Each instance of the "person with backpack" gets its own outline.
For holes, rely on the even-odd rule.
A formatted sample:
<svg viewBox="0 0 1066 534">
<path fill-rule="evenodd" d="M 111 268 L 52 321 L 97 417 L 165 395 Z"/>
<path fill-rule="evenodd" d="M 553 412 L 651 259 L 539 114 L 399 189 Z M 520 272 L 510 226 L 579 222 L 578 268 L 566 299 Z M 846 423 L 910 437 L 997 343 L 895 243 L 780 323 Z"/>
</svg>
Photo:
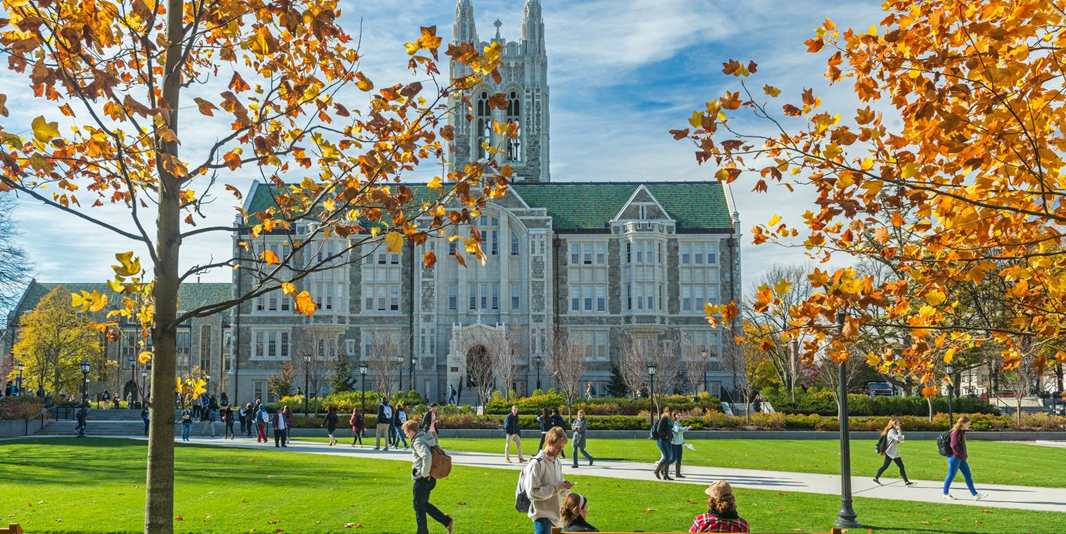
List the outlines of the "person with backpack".
<svg viewBox="0 0 1066 534">
<path fill-rule="evenodd" d="M 337 444 L 337 441 L 334 436 L 338 421 L 338 417 L 334 406 L 329 406 L 325 418 L 325 426 L 326 426 L 329 439 L 329 446 L 333 446 Z"/>
<path fill-rule="evenodd" d="M 902 478 L 906 486 L 913 486 L 917 484 L 909 480 L 902 460 L 898 450 L 898 444 L 904 440 L 904 436 L 901 430 L 901 424 L 899 418 L 893 416 L 882 431 L 875 448 L 878 453 L 885 457 L 883 464 L 879 469 L 873 480 L 876 484 L 881 485 L 879 478 L 892 462 L 895 462 L 898 467 Z"/>
<path fill-rule="evenodd" d="M 669 477 L 668 470 L 673 459 L 671 443 L 674 436 L 673 431 L 673 409 L 668 406 L 664 408 L 660 417 L 656 422 L 652 429 L 651 436 L 656 440 L 661 456 L 655 467 L 654 474 L 659 479 L 670 481 L 674 479 Z"/>
<path fill-rule="evenodd" d="M 525 461 L 522 455 L 520 429 L 517 405 L 512 405 L 510 412 L 504 419 L 505 440 L 505 462 L 512 463 L 509 454 L 512 442 L 514 442 L 517 448 L 519 463 L 524 463 Z"/>
<path fill-rule="evenodd" d="M 407 420 L 407 413 L 404 405 L 402 402 L 398 402 L 394 411 L 393 416 L 392 424 L 395 431 L 395 438 L 392 444 L 393 448 L 400 448 L 401 442 L 404 450 L 408 449 L 408 443 L 402 430 L 402 426 Z"/>
<path fill-rule="evenodd" d="M 353 437 L 352 448 L 358 443 L 361 447 L 363 445 L 362 440 L 362 435 L 366 428 L 365 418 L 362 412 L 357 412 L 357 408 L 353 408 L 353 412 L 349 422 L 353 432 Z"/>
<path fill-rule="evenodd" d="M 438 431 L 438 425 L 439 425 L 437 412 L 438 404 L 434 402 L 429 405 L 429 409 L 424 415 L 421 424 L 421 428 L 426 432 L 433 435 L 439 442 L 440 437 Z"/>
<path fill-rule="evenodd" d="M 968 416 L 961 416 L 956 422 L 953 428 L 950 432 L 948 461 L 949 467 L 948 473 L 944 483 L 943 492 L 944 499 L 957 500 L 954 496 L 949 493 L 951 483 L 958 472 L 962 472 L 967 486 L 972 496 L 975 501 L 984 499 L 987 494 L 977 492 L 974 486 L 970 469 L 967 460 L 967 453 L 965 437 L 965 433 L 971 427 L 971 422 Z"/>
<path fill-rule="evenodd" d="M 559 428 L 563 429 L 565 434 L 566 427 L 567 425 L 565 421 L 561 416 L 561 414 L 558 408 L 553 408 L 550 419 L 550 428 Z M 565 449 L 560 453 L 560 457 L 565 459 Z"/>
<path fill-rule="evenodd" d="M 224 407 L 220 404 L 221 408 L 220 412 L 222 421 L 224 422 L 224 439 L 235 439 L 236 432 L 234 430 L 234 419 L 233 410 L 227 401 Z"/>
<path fill-rule="evenodd" d="M 562 428 L 554 427 L 547 432 L 545 439 L 545 448 L 533 457 L 521 473 L 516 491 L 516 510 L 525 512 L 534 524 L 534 534 L 550 534 L 553 527 L 562 527 L 561 508 L 574 484 L 563 478 L 560 456 L 567 442 L 567 436 Z"/>
<path fill-rule="evenodd" d="M 259 403 L 255 412 L 255 425 L 257 432 L 257 443 L 267 443 L 268 441 L 266 431 L 266 427 L 270 416 L 266 410 L 266 406 Z"/>
<path fill-rule="evenodd" d="M 385 437 L 385 451 L 389 451 L 389 442 L 391 435 L 392 408 L 390 407 L 386 398 L 382 397 L 377 410 L 377 421 L 375 431 L 376 445 L 374 450 L 380 450 L 381 439 Z"/>
<path fill-rule="evenodd" d="M 579 451 L 589 462 L 589 466 L 593 466 L 594 458 L 589 455 L 585 449 L 586 445 L 586 433 L 588 421 L 583 410 L 577 411 L 577 417 L 574 421 L 572 428 L 573 433 L 572 437 L 573 455 L 573 468 L 578 468 L 578 457 Z"/>
<path fill-rule="evenodd" d="M 432 475 L 434 466 L 434 454 L 439 450 L 438 459 L 443 453 L 438 446 L 437 439 L 431 434 L 420 429 L 420 422 L 412 419 L 403 424 L 402 430 L 411 442 L 412 455 L 413 461 L 411 475 L 414 482 L 413 491 L 413 504 L 417 527 L 416 534 L 428 534 L 427 514 L 446 528 L 448 533 L 452 533 L 454 525 L 454 519 L 442 512 L 429 502 L 430 494 L 436 484 L 436 478 Z"/>
</svg>

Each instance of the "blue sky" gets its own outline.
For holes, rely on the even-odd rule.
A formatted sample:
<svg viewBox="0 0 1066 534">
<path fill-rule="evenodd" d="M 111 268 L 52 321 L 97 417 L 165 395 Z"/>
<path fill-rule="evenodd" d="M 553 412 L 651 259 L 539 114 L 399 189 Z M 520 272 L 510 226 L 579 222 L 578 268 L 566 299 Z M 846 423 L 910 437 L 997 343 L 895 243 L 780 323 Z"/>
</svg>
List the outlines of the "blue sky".
<svg viewBox="0 0 1066 534">
<path fill-rule="evenodd" d="M 857 106 L 846 86 L 828 87 L 822 75 L 827 54 L 808 55 L 804 43 L 828 15 L 841 28 L 865 29 L 882 18 L 878 2 L 867 0 L 839 1 L 586 0 L 542 0 L 549 61 L 552 181 L 712 180 L 715 169 L 712 164 L 696 165 L 691 146 L 672 139 L 667 130 L 686 127 L 690 113 L 727 89 L 736 90 L 735 79 L 721 74 L 721 63 L 730 59 L 758 62 L 760 71 L 750 81 L 755 88 L 767 83 L 781 87 L 790 102 L 796 102 L 801 89 L 813 86 L 828 108 L 846 114 Z M 23 244 L 35 262 L 36 276 L 41 281 L 103 281 L 110 276 L 114 253 L 129 249 L 128 243 L 102 233 L 75 218 L 24 201 L 14 215 L 23 233 Z M 420 26 L 436 25 L 446 43 L 451 37 L 455 0 L 377 0 L 358 2 L 342 1 L 343 22 L 353 35 L 362 23 L 363 69 L 380 87 L 409 80 L 403 43 L 415 39 Z M 813 206 L 811 192 L 757 194 L 750 192 L 753 182 L 744 179 L 732 186 L 746 235 L 751 227 L 781 213 L 787 222 L 799 222 L 799 214 Z M 500 18 L 504 38 L 519 40 L 524 0 L 473 0 L 479 36 L 484 40 L 494 34 L 493 20 Z M 752 246 L 745 236 L 742 261 L 745 287 L 755 282 L 773 263 L 800 263 L 808 261 L 801 250 L 770 245 Z M 44 108 L 28 95 L 26 80 L 7 73 L 0 77 L 0 93 L 7 94 L 12 116 L 0 122 L 9 131 L 23 131 Z M 230 242 L 224 234 L 184 243 L 182 266 L 228 257 Z M 227 224 L 234 218 L 232 197 L 222 196 L 208 208 L 209 224 Z M 129 226 L 120 210 L 91 210 L 106 219 Z M 256 175 L 250 172 L 225 180 L 245 190 Z M 222 269 L 201 277 L 202 281 L 229 281 L 230 270 Z"/>
</svg>

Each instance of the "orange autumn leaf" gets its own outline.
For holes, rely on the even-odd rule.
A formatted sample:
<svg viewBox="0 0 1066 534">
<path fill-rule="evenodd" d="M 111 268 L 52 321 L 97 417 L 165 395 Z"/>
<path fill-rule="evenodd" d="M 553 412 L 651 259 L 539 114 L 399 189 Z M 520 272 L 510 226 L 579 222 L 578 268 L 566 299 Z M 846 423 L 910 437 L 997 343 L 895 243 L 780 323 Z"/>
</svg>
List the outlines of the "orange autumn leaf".
<svg viewBox="0 0 1066 534">
<path fill-rule="evenodd" d="M 297 295 L 295 299 L 295 307 L 297 312 L 310 316 L 316 311 L 317 307 L 308 291 L 303 291 Z"/>
</svg>

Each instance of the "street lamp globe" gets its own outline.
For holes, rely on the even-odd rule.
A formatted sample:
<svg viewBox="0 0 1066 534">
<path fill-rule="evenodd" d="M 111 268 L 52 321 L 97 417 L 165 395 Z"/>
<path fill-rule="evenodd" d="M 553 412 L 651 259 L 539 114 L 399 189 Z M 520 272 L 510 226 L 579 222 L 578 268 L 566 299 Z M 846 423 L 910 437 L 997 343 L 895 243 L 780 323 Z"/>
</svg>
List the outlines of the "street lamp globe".
<svg viewBox="0 0 1066 534">
<path fill-rule="evenodd" d="M 16 367 L 19 374 L 21 374 L 24 368 L 24 364 L 20 362 L 16 364 Z"/>
<path fill-rule="evenodd" d="M 654 376 L 656 375 L 656 365 L 652 364 L 647 365 L 649 375 Z"/>
<path fill-rule="evenodd" d="M 142 382 L 147 380 L 147 371 L 142 371 L 141 375 L 142 377 Z"/>
<path fill-rule="evenodd" d="M 308 363 L 308 365 L 311 361 L 311 357 L 309 356 L 305 356 L 304 359 L 305 363 Z"/>
<path fill-rule="evenodd" d="M 360 374 L 363 375 L 367 374 L 368 370 L 366 365 L 361 365 L 359 369 Z"/>
<path fill-rule="evenodd" d="M 81 372 L 84 374 L 88 374 L 90 370 L 90 365 L 87 361 L 83 360 L 80 363 Z"/>
<path fill-rule="evenodd" d="M 949 376 L 953 374 L 953 366 L 950 362 L 945 365 L 945 373 Z"/>
</svg>

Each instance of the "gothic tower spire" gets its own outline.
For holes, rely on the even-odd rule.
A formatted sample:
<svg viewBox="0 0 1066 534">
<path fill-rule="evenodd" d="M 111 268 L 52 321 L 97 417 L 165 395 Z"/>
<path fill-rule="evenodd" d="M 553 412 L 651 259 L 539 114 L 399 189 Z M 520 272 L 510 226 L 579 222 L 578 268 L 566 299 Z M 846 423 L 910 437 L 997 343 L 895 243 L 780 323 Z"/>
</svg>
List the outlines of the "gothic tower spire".
<svg viewBox="0 0 1066 534">
<path fill-rule="evenodd" d="M 454 42 L 470 42 L 477 45 L 478 41 L 476 28 L 474 18 L 472 0 L 458 0 L 456 8 L 456 17 L 453 29 Z"/>
<path fill-rule="evenodd" d="M 523 39 L 526 49 L 526 54 L 530 56 L 545 56 L 544 25 L 540 0 L 526 0 L 524 12 L 523 31 Z"/>
</svg>

